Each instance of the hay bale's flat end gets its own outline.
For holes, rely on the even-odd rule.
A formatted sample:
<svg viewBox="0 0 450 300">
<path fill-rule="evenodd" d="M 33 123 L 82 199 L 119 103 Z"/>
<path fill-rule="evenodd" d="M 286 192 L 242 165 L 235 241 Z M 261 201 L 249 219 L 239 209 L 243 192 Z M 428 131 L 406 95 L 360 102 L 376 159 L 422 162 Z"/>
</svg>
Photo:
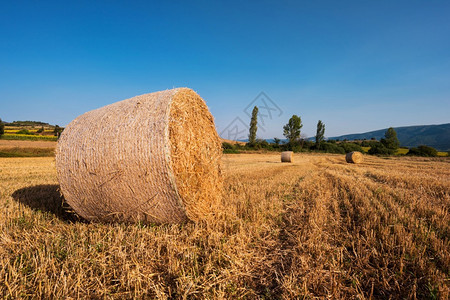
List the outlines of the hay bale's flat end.
<svg viewBox="0 0 450 300">
<path fill-rule="evenodd" d="M 292 163 L 293 161 L 293 152 L 291 151 L 285 151 L 281 152 L 281 162 L 285 162 Z"/>
<path fill-rule="evenodd" d="M 363 161 L 363 155 L 361 152 L 357 151 L 355 151 L 347 153 L 345 158 L 347 163 L 352 163 L 356 164 L 364 162 Z"/>
</svg>

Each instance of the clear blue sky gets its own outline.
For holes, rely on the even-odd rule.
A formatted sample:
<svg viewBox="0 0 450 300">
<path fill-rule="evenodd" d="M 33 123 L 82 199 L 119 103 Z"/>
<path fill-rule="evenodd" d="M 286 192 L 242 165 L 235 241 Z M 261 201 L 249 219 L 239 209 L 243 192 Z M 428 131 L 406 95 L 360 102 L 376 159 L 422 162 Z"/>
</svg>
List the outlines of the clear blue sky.
<svg viewBox="0 0 450 300">
<path fill-rule="evenodd" d="M 293 113 L 302 117 L 304 134 L 313 137 L 318 119 L 326 124 L 326 136 L 361 132 L 395 126 L 448 123 L 450 118 L 450 1 L 252 1 L 146 1 L 2 1 L 0 12 L 0 118 L 7 120 L 36 120 L 65 125 L 84 112 L 140 94 L 176 87 L 190 86 L 204 98 L 215 118 L 219 133 L 237 117 L 248 123 L 244 110 L 262 90 L 282 110 L 265 119 L 265 132 L 259 130 L 258 135 L 263 138 L 282 137 L 282 127 Z"/>
</svg>

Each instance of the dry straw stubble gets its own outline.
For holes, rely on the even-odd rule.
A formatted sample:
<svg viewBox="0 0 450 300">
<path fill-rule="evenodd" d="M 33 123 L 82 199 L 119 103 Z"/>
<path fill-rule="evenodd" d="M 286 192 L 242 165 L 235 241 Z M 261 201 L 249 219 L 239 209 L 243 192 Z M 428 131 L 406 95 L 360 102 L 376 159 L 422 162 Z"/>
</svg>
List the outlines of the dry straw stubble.
<svg viewBox="0 0 450 300">
<path fill-rule="evenodd" d="M 346 162 L 349 163 L 356 163 L 354 164 L 362 163 L 363 161 L 363 154 L 361 152 L 357 151 L 353 151 L 346 154 Z"/>
<path fill-rule="evenodd" d="M 56 164 L 58 177 L 64 197 L 74 210 L 84 218 L 94 221 L 115 221 L 155 223 L 173 223 L 182 222 L 188 219 L 199 220 L 210 214 L 221 196 L 222 178 L 220 166 L 221 154 L 221 143 L 216 131 L 213 118 L 201 97 L 190 89 L 185 87 L 137 96 L 83 114 L 70 123 L 62 134 L 57 147 Z"/>
<path fill-rule="evenodd" d="M 143 226 L 115 224 L 68 224 L 65 217 L 47 207 L 50 202 L 59 202 L 53 158 L 0 158 L 0 207 L 0 229 L 0 294 L 6 299 L 19 299 L 29 295 L 42 299 L 92 298 L 141 299 L 205 298 L 210 299 L 272 298 L 291 299 L 449 299 L 450 216 L 448 212 L 450 197 L 450 171 L 448 158 L 393 157 L 387 160 L 373 156 L 365 156 L 364 163 L 353 169 L 340 156 L 332 154 L 303 154 L 295 157 L 295 164 L 280 164 L 280 154 L 225 154 L 225 192 L 222 215 L 204 222 L 186 224 L 182 226 Z"/>
</svg>

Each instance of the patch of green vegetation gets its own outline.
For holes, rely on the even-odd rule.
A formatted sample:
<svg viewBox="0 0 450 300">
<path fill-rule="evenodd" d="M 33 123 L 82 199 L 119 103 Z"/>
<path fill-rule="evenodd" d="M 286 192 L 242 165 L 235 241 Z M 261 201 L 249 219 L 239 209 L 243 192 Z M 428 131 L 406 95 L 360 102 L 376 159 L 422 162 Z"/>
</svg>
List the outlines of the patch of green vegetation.
<svg viewBox="0 0 450 300">
<path fill-rule="evenodd" d="M 408 148 L 400 147 L 402 148 L 398 148 L 395 154 L 398 155 L 406 155 L 409 151 L 409 149 Z"/>
<path fill-rule="evenodd" d="M 395 155 L 407 155 L 409 152 L 411 150 L 405 147 L 401 147 L 396 151 Z M 448 152 L 444 152 L 438 151 L 437 154 L 438 157 L 448 157 L 449 155 L 449 153 Z M 362 148 L 366 154 L 370 149 L 372 147 L 362 147 Z"/>
<path fill-rule="evenodd" d="M 22 129 L 18 131 L 17 130 L 16 134 L 21 135 L 34 135 L 33 133 L 26 129 Z"/>
<path fill-rule="evenodd" d="M 238 150 L 234 149 L 223 149 L 223 153 L 226 154 L 237 154 L 242 153 Z"/>
<path fill-rule="evenodd" d="M 431 147 L 424 145 L 419 145 L 421 146 L 411 148 L 408 153 L 408 155 L 422 156 L 427 157 L 437 157 L 438 155 L 438 151 L 432 147 Z"/>
<path fill-rule="evenodd" d="M 345 149 L 339 145 L 335 143 L 326 142 L 322 142 L 320 146 L 323 152 L 341 154 L 345 154 Z"/>
<path fill-rule="evenodd" d="M 241 153 L 240 149 L 241 150 L 246 147 L 242 147 L 241 145 L 237 144 L 232 144 L 227 142 L 223 142 L 222 145 L 223 153 L 228 154 L 236 154 Z"/>
<path fill-rule="evenodd" d="M 0 137 L 2 138 L 0 139 L 9 140 L 19 140 L 44 141 L 57 141 L 58 137 L 56 136 L 44 136 L 38 135 L 18 134 L 12 134 L 6 133 Z"/>
<path fill-rule="evenodd" d="M 50 148 L 22 148 L 16 147 L 14 148 L 10 148 L 0 149 L 0 157 L 49 157 L 54 156 L 54 149 Z"/>
<path fill-rule="evenodd" d="M 338 145 L 343 148 L 346 154 L 347 153 L 355 151 L 358 151 L 362 153 L 364 152 L 360 145 L 356 143 L 349 142 L 347 143 L 342 143 Z"/>
</svg>

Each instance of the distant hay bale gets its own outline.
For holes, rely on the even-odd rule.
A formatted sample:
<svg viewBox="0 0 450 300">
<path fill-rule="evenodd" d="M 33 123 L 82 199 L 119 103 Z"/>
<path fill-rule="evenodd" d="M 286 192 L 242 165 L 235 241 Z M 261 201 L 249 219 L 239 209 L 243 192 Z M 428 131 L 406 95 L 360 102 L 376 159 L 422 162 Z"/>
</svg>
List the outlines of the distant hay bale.
<svg viewBox="0 0 450 300">
<path fill-rule="evenodd" d="M 114 221 L 156 223 L 176 223 L 190 220 L 199 220 L 209 214 L 221 195 L 222 189 L 222 179 L 220 165 L 222 152 L 220 139 L 216 131 L 213 118 L 201 97 L 190 89 L 185 87 L 137 96 L 86 113 L 73 120 L 62 133 L 57 146 L 56 163 L 57 173 L 63 195 L 68 203 L 76 212 L 87 220 L 109 222 Z"/>
<path fill-rule="evenodd" d="M 281 152 L 281 162 L 293 162 L 293 152 L 291 151 L 283 151 L 285 152 Z"/>
<path fill-rule="evenodd" d="M 353 151 L 346 154 L 346 162 L 349 163 L 355 163 L 355 164 L 363 162 L 363 155 L 362 153 L 357 151 Z"/>
</svg>

